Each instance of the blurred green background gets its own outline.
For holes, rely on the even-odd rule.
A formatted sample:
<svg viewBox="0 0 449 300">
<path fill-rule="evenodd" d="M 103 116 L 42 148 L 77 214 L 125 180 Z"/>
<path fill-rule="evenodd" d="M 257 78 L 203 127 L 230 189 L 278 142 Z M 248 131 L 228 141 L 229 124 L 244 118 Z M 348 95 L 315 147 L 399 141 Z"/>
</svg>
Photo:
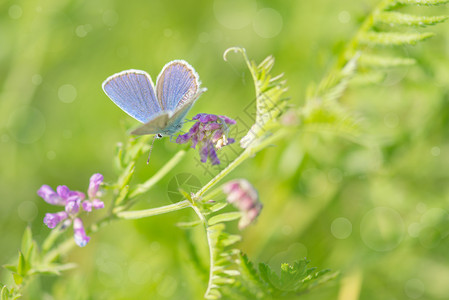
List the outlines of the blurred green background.
<svg viewBox="0 0 449 300">
<path fill-rule="evenodd" d="M 101 82 L 113 73 L 130 68 L 146 70 L 155 79 L 163 65 L 172 59 L 184 59 L 194 66 L 207 90 L 187 117 L 200 112 L 224 114 L 237 119 L 239 131 L 245 132 L 252 119 L 253 85 L 242 59 L 231 54 L 229 62 L 223 62 L 222 53 L 230 46 L 245 46 L 250 57 L 258 62 L 271 53 L 276 57 L 275 73 L 285 72 L 292 104 L 302 105 L 307 84 L 319 81 L 333 63 L 339 51 L 355 32 L 363 18 L 378 1 L 371 0 L 259 1 L 218 0 L 210 1 L 71 1 L 67 0 L 13 1 L 0 2 L 0 264 L 10 263 L 16 256 L 24 228 L 30 223 L 37 239 L 42 240 L 49 232 L 42 222 L 44 213 L 56 210 L 35 195 L 40 186 L 66 184 L 72 189 L 86 191 L 90 174 L 100 171 L 110 183 L 116 176 L 112 163 L 116 143 L 127 139 L 125 127 L 136 122 L 112 103 L 101 90 Z M 402 53 L 417 59 L 420 65 L 390 71 L 382 83 L 368 87 L 350 89 L 343 100 L 344 105 L 359 114 L 368 139 L 377 146 L 367 147 L 327 134 L 306 133 L 295 136 L 263 151 L 231 174 L 228 179 L 246 177 L 258 189 L 264 209 L 257 223 L 244 231 L 240 247 L 255 262 L 264 261 L 273 266 L 307 256 L 314 266 L 342 271 L 340 279 L 303 298 L 314 299 L 447 299 L 449 294 L 449 217 L 448 208 L 449 130 L 449 64 L 447 58 L 449 48 L 448 23 L 432 28 L 438 33 L 436 37 L 416 47 L 401 47 Z M 194 219 L 190 211 L 182 211 L 133 222 L 115 222 L 94 235 L 87 247 L 69 252 L 64 260 L 76 262 L 80 267 L 59 277 L 42 277 L 30 287 L 25 299 L 201 299 L 206 287 L 206 279 L 192 262 L 191 243 L 197 244 L 207 268 L 207 252 L 201 230 L 185 231 L 174 226 L 177 221 Z M 190 150 L 185 159 L 158 186 L 142 197 L 139 209 L 169 204 L 168 187 L 170 180 L 179 173 L 191 173 L 204 185 L 218 170 L 198 165 L 196 152 Z M 166 139 L 156 142 L 149 167 L 144 156 L 138 166 L 136 182 L 145 180 L 163 166 L 180 147 Z M 419 8 L 423 14 L 448 14 L 448 8 Z M 240 149 L 235 145 L 222 151 L 232 159 Z M 10 281 L 10 274 L 1 269 L 1 282 Z"/>
</svg>

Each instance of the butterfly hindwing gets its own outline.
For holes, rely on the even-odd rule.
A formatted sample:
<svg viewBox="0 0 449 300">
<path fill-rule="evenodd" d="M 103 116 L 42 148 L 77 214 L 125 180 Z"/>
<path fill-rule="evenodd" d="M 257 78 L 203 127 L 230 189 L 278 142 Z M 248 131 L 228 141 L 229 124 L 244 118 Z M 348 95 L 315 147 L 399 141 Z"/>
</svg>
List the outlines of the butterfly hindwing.
<svg viewBox="0 0 449 300">
<path fill-rule="evenodd" d="M 131 116 L 143 123 L 149 122 L 155 114 L 159 114 L 162 110 L 155 94 L 153 83 L 149 74 L 143 71 L 137 70 L 126 70 L 111 76 L 104 81 L 102 86 L 104 91 L 114 103 Z"/>
<path fill-rule="evenodd" d="M 163 110 L 174 111 L 185 103 L 197 98 L 200 91 L 199 87 L 200 83 L 196 71 L 188 63 L 182 60 L 175 60 L 165 65 L 157 79 L 156 86 L 156 90 L 157 98 Z"/>
<path fill-rule="evenodd" d="M 152 119 L 146 123 L 137 128 L 130 133 L 136 135 L 140 135 L 153 134 L 162 133 L 167 126 L 169 122 L 170 116 L 173 114 L 170 112 L 162 112 L 156 116 Z"/>
</svg>

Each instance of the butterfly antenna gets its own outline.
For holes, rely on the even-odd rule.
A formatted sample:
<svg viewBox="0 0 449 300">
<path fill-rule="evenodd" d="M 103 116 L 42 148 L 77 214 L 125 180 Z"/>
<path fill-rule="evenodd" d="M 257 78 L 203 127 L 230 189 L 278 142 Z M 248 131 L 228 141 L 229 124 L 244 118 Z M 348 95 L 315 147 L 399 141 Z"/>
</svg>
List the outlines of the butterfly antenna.
<svg viewBox="0 0 449 300">
<path fill-rule="evenodd" d="M 154 134 L 154 138 L 152 143 L 150 147 L 149 155 L 147 161 L 147 166 L 149 163 L 149 159 L 150 161 L 151 154 L 155 140 L 162 137 L 160 134 L 156 134 L 155 136 Z"/>
</svg>

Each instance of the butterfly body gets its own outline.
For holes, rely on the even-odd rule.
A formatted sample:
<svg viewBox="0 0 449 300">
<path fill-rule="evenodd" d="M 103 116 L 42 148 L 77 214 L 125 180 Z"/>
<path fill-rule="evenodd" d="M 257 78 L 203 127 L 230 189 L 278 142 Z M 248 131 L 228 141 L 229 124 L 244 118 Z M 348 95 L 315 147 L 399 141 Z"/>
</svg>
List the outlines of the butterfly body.
<svg viewBox="0 0 449 300">
<path fill-rule="evenodd" d="M 182 60 L 175 60 L 166 64 L 157 78 L 155 87 L 149 74 L 144 71 L 131 69 L 120 72 L 111 76 L 104 81 L 102 86 L 104 91 L 113 102 L 128 114 L 143 124 L 130 133 L 135 135 L 156 134 L 166 136 L 172 136 L 181 129 L 184 118 L 195 102 L 198 98 L 206 89 L 200 87 L 199 77 L 193 68 L 186 62 Z"/>
</svg>

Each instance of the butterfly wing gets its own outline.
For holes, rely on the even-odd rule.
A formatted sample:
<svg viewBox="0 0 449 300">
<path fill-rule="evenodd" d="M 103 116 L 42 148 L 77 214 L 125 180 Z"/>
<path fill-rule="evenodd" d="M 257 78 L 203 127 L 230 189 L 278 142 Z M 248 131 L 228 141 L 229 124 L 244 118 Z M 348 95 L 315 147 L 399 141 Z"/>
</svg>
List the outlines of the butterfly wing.
<svg viewBox="0 0 449 300">
<path fill-rule="evenodd" d="M 156 88 L 157 98 L 162 109 L 168 111 L 174 111 L 185 104 L 192 102 L 191 106 L 193 103 L 205 89 L 200 89 L 200 83 L 199 78 L 193 67 L 183 60 L 175 60 L 165 65 L 161 72 L 158 76 L 156 84 Z"/>
<path fill-rule="evenodd" d="M 139 127 L 132 131 L 131 134 L 138 135 L 155 134 L 160 133 L 164 133 L 164 131 L 168 124 L 169 124 L 169 120 L 172 114 L 172 112 L 166 112 L 164 111 L 155 116 L 155 117 Z"/>
<path fill-rule="evenodd" d="M 111 76 L 104 81 L 102 85 L 104 91 L 111 100 L 125 112 L 134 118 L 143 123 L 151 122 L 155 119 L 155 115 L 161 114 L 162 109 L 155 95 L 154 86 L 149 74 L 143 71 L 137 70 L 126 70 Z"/>
</svg>

